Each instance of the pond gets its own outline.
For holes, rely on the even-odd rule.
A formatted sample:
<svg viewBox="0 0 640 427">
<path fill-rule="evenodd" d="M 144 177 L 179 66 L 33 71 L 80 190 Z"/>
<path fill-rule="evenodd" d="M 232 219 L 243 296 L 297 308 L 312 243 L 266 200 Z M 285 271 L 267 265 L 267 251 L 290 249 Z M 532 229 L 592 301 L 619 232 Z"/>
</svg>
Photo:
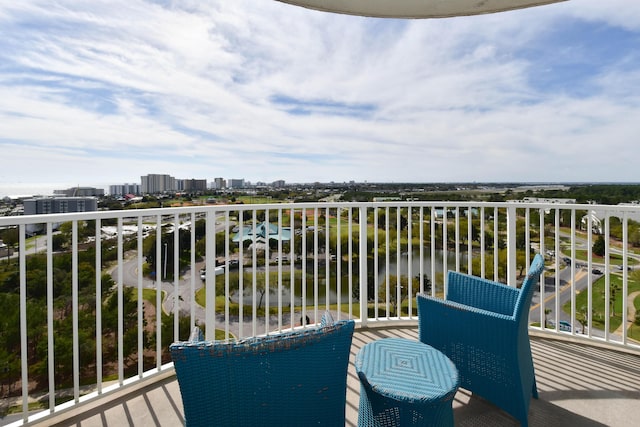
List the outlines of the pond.
<svg viewBox="0 0 640 427">
<path fill-rule="evenodd" d="M 420 273 L 420 267 L 421 263 L 419 249 L 412 252 L 411 260 L 407 253 L 402 254 L 398 263 L 398 256 L 389 257 L 389 274 L 395 276 L 399 275 L 404 276 L 409 276 L 409 266 L 411 266 L 411 275 L 416 278 Z M 436 286 L 442 287 L 443 276 L 439 273 L 456 268 L 456 258 L 455 251 L 446 251 L 446 257 L 442 250 L 435 250 L 435 258 Z M 315 303 L 314 292 L 314 269 L 313 260 L 308 260 L 306 269 L 307 279 L 305 283 L 306 293 L 306 303 L 311 304 Z M 326 304 L 327 291 L 324 277 L 325 269 L 324 259 L 318 265 L 318 302 L 322 305 Z M 347 303 L 350 297 L 348 278 L 348 264 L 343 262 L 341 269 L 342 285 L 340 289 L 340 303 Z M 425 250 L 422 257 L 422 269 L 424 275 L 434 283 L 430 252 Z M 379 287 L 386 281 L 386 259 L 382 258 L 378 262 L 377 276 Z M 277 284 L 273 281 L 270 285 L 269 306 L 277 306 L 278 302 L 275 294 Z M 351 287 L 355 289 L 359 284 L 359 279 L 357 271 L 357 265 L 354 265 Z M 282 305 L 290 305 L 291 295 L 288 288 L 283 290 Z M 338 303 L 337 292 L 335 288 L 329 289 L 329 303 Z M 252 293 L 252 288 L 245 283 L 244 296 L 245 303 L 250 300 Z M 467 257 L 465 253 L 460 253 L 460 263 L 462 271 L 466 270 Z M 294 296 L 296 305 L 302 304 L 302 293 L 298 287 Z M 331 262 L 329 274 L 334 278 L 337 273 L 337 266 L 336 262 Z M 283 265 L 282 274 L 288 278 L 290 274 L 290 264 Z M 271 265 L 268 271 L 273 272 L 277 271 L 277 266 Z M 258 267 L 257 271 L 264 272 L 265 267 Z M 302 268 L 298 265 L 295 270 L 301 272 Z M 245 272 L 251 272 L 252 268 L 245 268 Z M 374 268 L 371 262 L 369 268 Z"/>
</svg>

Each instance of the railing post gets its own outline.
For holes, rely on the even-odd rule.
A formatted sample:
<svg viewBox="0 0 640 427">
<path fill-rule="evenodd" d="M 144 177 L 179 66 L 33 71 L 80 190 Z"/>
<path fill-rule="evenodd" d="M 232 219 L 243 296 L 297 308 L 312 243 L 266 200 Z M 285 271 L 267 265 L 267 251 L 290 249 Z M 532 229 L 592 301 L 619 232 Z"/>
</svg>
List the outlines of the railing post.
<svg viewBox="0 0 640 427">
<path fill-rule="evenodd" d="M 516 224 L 517 210 L 515 205 L 512 204 L 507 207 L 507 283 L 509 286 L 516 287 L 517 268 L 516 243 Z"/>
<path fill-rule="evenodd" d="M 205 340 L 215 340 L 215 284 L 216 278 L 215 274 L 216 260 L 216 249 L 215 241 L 216 229 L 215 225 L 216 217 L 216 212 L 209 210 L 206 214 L 206 234 L 205 251 L 206 255 L 205 262 L 205 269 L 206 273 L 205 278 L 206 295 L 205 322 L 206 327 L 205 332 Z"/>
<path fill-rule="evenodd" d="M 367 211 L 366 206 L 362 205 L 359 210 L 359 285 L 360 307 L 360 317 L 362 325 L 365 326 L 368 318 L 368 309 L 367 305 L 368 301 L 367 282 L 368 278 L 367 269 Z"/>
<path fill-rule="evenodd" d="M 26 268 L 26 225 L 22 224 L 19 227 L 19 293 L 20 315 L 20 349 L 21 373 L 22 395 L 22 405 L 23 421 L 25 424 L 28 420 L 29 411 L 28 404 L 28 388 L 29 382 L 28 378 L 27 331 L 27 291 Z"/>
</svg>

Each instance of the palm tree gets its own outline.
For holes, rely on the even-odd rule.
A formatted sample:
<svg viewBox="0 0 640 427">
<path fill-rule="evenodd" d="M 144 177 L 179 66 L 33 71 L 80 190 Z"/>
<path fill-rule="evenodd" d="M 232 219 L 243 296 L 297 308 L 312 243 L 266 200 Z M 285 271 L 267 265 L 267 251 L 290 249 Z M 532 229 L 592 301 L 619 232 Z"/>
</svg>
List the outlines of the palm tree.
<svg viewBox="0 0 640 427">
<path fill-rule="evenodd" d="M 616 283 L 617 284 L 612 284 L 610 288 L 610 297 L 611 313 L 611 317 L 615 316 L 615 307 L 616 295 L 621 288 L 620 285 Z"/>
<path fill-rule="evenodd" d="M 544 328 L 548 327 L 547 326 L 547 316 L 551 313 L 551 309 L 547 308 L 546 307 L 544 312 L 545 314 Z"/>
</svg>

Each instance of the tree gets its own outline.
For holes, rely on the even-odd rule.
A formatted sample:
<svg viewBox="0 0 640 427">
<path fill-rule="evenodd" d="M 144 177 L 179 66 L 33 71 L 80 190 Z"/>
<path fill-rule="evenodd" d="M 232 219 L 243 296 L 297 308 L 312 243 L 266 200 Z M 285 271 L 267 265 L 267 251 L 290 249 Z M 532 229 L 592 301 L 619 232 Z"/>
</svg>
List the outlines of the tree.
<svg viewBox="0 0 640 427">
<path fill-rule="evenodd" d="M 485 250 L 489 250 L 493 248 L 494 240 L 494 236 L 493 232 L 486 230 L 485 229 L 484 236 L 484 242 Z"/>
<path fill-rule="evenodd" d="M 622 290 L 621 289 L 620 285 L 616 283 L 612 283 L 610 287 L 610 297 L 609 301 L 611 312 L 610 317 L 614 317 L 615 315 L 615 304 L 617 297 L 618 291 Z M 623 319 L 623 323 L 627 320 Z"/>
<path fill-rule="evenodd" d="M 396 316 L 404 300 L 407 299 L 409 292 L 409 277 L 402 275 L 399 279 L 399 293 L 398 290 L 398 277 L 394 275 L 389 275 L 389 301 L 392 315 Z M 379 296 L 380 301 L 387 301 L 386 288 L 387 290 L 386 281 L 380 285 Z M 419 282 L 418 278 L 414 278 L 411 280 L 412 294 L 415 294 L 419 289 Z"/>
<path fill-rule="evenodd" d="M 162 238 L 162 245 L 160 253 L 160 266 L 163 272 L 162 280 L 173 280 L 175 274 L 179 274 L 188 264 L 190 256 L 190 230 L 185 230 L 181 229 L 177 232 L 179 233 L 178 265 L 179 271 L 174 273 L 174 231 L 169 233 L 163 233 Z M 144 252 L 151 271 L 156 271 L 156 239 L 155 235 L 150 235 L 145 241 L 144 248 Z"/>
<path fill-rule="evenodd" d="M 302 245 L 302 235 L 294 240 L 294 253 L 301 256 L 305 254 L 313 253 L 315 245 L 315 236 L 314 231 L 307 231 L 305 237 L 306 241 L 304 251 Z M 322 253 L 325 248 L 326 250 L 326 240 L 324 231 L 318 231 L 318 252 Z M 277 244 L 276 240 L 272 241 Z"/>
<path fill-rule="evenodd" d="M 583 334 L 586 334 L 586 330 L 588 326 L 588 319 L 589 315 L 588 313 L 588 309 L 586 305 L 581 305 L 580 310 L 576 311 L 576 319 L 582 324 L 583 328 L 582 327 Z"/>
<path fill-rule="evenodd" d="M 259 295 L 259 299 L 257 307 L 257 310 L 261 310 L 264 299 L 264 297 L 267 291 L 266 282 L 266 273 L 257 273 L 255 282 L 256 290 Z M 251 279 L 249 274 L 245 274 L 245 279 L 249 284 Z M 269 289 L 270 292 L 274 289 Z"/>
<path fill-rule="evenodd" d="M 551 309 L 547 308 L 546 307 L 544 313 L 545 315 L 545 316 L 544 323 L 545 321 L 544 328 L 548 327 L 547 326 L 547 316 L 551 313 Z"/>
<path fill-rule="evenodd" d="M 270 286 L 267 290 L 266 281 L 266 274 L 263 272 L 257 272 L 255 282 L 257 297 L 259 298 L 257 302 L 257 309 L 260 310 L 264 301 L 264 298 L 267 292 L 272 293 L 276 291 L 277 276 L 274 276 L 274 273 L 270 273 Z M 253 288 L 253 273 L 249 272 L 242 273 L 234 272 L 229 274 L 229 290 L 233 293 L 239 293 L 240 274 L 242 274 L 243 284 L 243 292 Z M 220 275 L 215 277 L 215 291 L 217 295 L 222 295 L 225 291 L 226 279 L 224 275 Z M 247 303 L 246 295 L 243 299 L 243 303 Z"/>
<path fill-rule="evenodd" d="M 0 309 L 3 314 L 0 318 L 0 380 L 2 384 L 7 384 L 10 389 L 12 383 L 18 380 L 20 376 L 20 330 L 15 326 L 19 324 L 20 309 L 19 296 L 16 294 L 0 293 Z"/>
<path fill-rule="evenodd" d="M 529 266 L 531 262 L 531 260 L 526 259 L 526 254 L 522 251 L 517 251 L 516 254 L 516 264 L 519 271 L 518 276 L 523 277 L 526 271 L 527 266 Z"/>
<path fill-rule="evenodd" d="M 422 276 L 422 289 L 426 292 L 431 292 L 432 285 L 430 279 L 426 274 Z M 420 284 L 420 275 L 416 275 L 414 278 L 414 281 L 417 281 L 418 285 Z"/>
<path fill-rule="evenodd" d="M 54 234 L 52 237 L 52 246 L 53 251 L 61 251 L 67 247 L 68 245 L 68 240 L 69 242 L 68 236 L 63 235 L 62 233 L 57 233 L 59 234 Z"/>
<path fill-rule="evenodd" d="M 605 244 L 604 237 L 600 234 L 594 243 L 592 249 L 593 254 L 601 257 L 605 255 Z"/>
<path fill-rule="evenodd" d="M 16 226 L 16 228 L 12 228 L 5 230 L 2 234 L 2 239 L 5 244 L 10 248 L 19 249 L 19 230 Z M 8 262 L 11 251 L 7 249 L 7 260 Z"/>
<path fill-rule="evenodd" d="M 629 228 L 629 233 L 628 237 L 629 241 L 629 244 L 635 247 L 640 247 L 640 228 L 639 228 L 637 223 L 630 221 Z"/>
</svg>

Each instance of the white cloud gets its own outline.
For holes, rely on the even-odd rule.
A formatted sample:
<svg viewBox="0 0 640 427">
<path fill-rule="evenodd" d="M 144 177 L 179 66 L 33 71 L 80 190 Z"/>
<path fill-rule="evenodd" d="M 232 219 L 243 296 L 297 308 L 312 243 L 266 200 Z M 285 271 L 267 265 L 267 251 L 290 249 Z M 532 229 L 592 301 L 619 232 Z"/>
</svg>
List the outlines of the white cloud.
<svg viewBox="0 0 640 427">
<path fill-rule="evenodd" d="M 640 28 L 640 2 L 624 0 L 608 0 L 605 2 L 598 0 L 571 0 L 572 5 L 566 5 L 566 9 L 569 15 L 593 22 L 603 22 L 609 25 L 623 28 L 627 30 L 637 32 Z"/>
<path fill-rule="evenodd" d="M 635 168 L 627 159 L 640 155 L 635 143 L 640 105 L 638 58 L 636 52 L 616 50 L 619 40 L 613 40 L 606 58 L 584 47 L 596 30 L 614 27 L 625 31 L 608 32 L 628 43 L 640 33 L 640 6 L 628 1 L 574 0 L 556 5 L 493 15 L 437 20 L 383 20 L 320 13 L 268 0 L 161 2 L 142 1 L 56 1 L 11 2 L 0 10 L 0 134 L 0 148 L 6 165 L 1 179 L 18 182 L 68 181 L 82 184 L 131 182 L 148 173 L 168 173 L 180 178 L 245 178 L 250 180 L 325 181 L 359 180 L 378 181 L 625 181 L 634 180 Z M 606 142 L 626 157 L 594 155 Z M 569 40 L 553 38 L 562 27 L 574 29 Z M 297 107 L 308 114 L 289 114 Z M 36 167 L 24 168 L 26 160 Z"/>
</svg>

